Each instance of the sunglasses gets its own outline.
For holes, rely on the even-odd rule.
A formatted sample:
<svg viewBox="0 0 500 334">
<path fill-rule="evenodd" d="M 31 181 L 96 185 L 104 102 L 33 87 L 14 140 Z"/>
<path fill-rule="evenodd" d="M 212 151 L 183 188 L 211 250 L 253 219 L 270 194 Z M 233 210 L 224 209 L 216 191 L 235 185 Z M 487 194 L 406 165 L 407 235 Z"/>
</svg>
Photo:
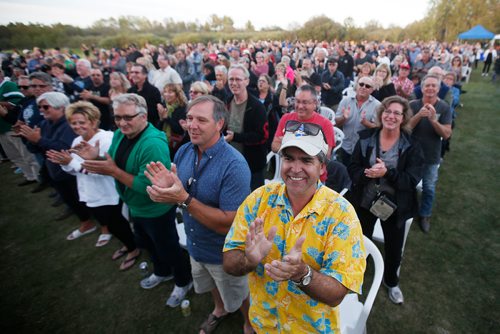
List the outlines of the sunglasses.
<svg viewBox="0 0 500 334">
<path fill-rule="evenodd" d="M 201 94 L 203 93 L 198 91 L 192 90 L 190 90 L 189 93 L 192 94 Z"/>
<path fill-rule="evenodd" d="M 359 83 L 359 86 L 362 87 L 366 87 L 368 89 L 372 88 L 374 86 L 367 84 L 363 83 Z"/>
<path fill-rule="evenodd" d="M 318 124 L 310 123 L 305 123 L 293 120 L 288 120 L 285 126 L 285 131 L 290 132 L 295 132 L 300 130 L 302 132 L 306 135 L 314 136 L 318 135 L 321 130 L 321 128 Z"/>
<path fill-rule="evenodd" d="M 30 87 L 31 86 L 22 85 L 24 86 L 19 86 L 20 89 L 29 89 Z"/>
<path fill-rule="evenodd" d="M 52 106 L 48 105 L 38 105 L 39 110 L 40 109 L 47 110 Z"/>
<path fill-rule="evenodd" d="M 31 85 L 29 86 L 36 89 L 37 88 L 44 88 L 48 86 L 46 85 L 41 85 L 33 84 Z"/>
<path fill-rule="evenodd" d="M 139 113 L 138 113 L 134 115 L 128 115 L 122 116 L 114 115 L 113 118 L 115 122 L 120 122 L 122 120 L 129 122 L 133 120 L 133 119 L 139 115 Z"/>
</svg>

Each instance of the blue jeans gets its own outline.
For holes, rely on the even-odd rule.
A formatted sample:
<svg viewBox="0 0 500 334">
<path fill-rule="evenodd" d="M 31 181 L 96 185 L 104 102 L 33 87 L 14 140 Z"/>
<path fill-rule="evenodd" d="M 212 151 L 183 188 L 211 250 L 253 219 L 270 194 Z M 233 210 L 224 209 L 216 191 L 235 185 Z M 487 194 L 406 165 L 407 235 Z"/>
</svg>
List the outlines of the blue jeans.
<svg viewBox="0 0 500 334">
<path fill-rule="evenodd" d="M 419 214 L 422 217 L 430 217 L 432 213 L 432 207 L 435 195 L 435 191 L 436 185 L 438 178 L 438 172 L 439 164 L 424 164 L 423 169 L 423 185 L 421 201 L 420 205 Z"/>
</svg>

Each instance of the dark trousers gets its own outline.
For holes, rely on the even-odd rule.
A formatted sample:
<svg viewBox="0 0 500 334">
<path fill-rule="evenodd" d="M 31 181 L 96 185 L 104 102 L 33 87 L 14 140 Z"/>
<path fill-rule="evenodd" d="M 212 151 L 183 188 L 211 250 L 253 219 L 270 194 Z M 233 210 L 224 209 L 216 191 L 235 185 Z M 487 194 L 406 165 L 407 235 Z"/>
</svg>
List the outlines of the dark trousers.
<svg viewBox="0 0 500 334">
<path fill-rule="evenodd" d="M 352 154 L 347 153 L 343 148 L 341 148 L 337 150 L 337 160 L 339 160 L 342 164 L 348 168 L 350 163 Z"/>
<path fill-rule="evenodd" d="M 386 221 L 380 221 L 384 236 L 385 265 L 384 272 L 384 279 L 386 286 L 393 287 L 397 285 L 399 281 L 398 273 L 402 258 L 402 249 L 404 238 L 405 225 L 404 223 L 400 229 L 397 225 L 397 212 L 394 212 L 392 216 Z M 356 211 L 362 227 L 363 233 L 365 235 L 371 239 L 377 218 L 368 210 L 357 206 Z"/>
<path fill-rule="evenodd" d="M 90 219 L 90 212 L 87 207 L 84 203 L 79 201 L 79 197 L 77 188 L 76 177 L 72 176 L 70 178 L 62 181 L 58 181 L 52 180 L 51 184 L 56 190 L 59 194 L 64 202 L 78 217 L 81 222 L 86 221 Z"/>
<path fill-rule="evenodd" d="M 149 251 L 154 267 L 154 273 L 158 276 L 165 276 L 174 275 L 175 284 L 180 287 L 186 286 L 192 280 L 189 256 L 187 252 L 180 247 L 179 240 L 175 224 L 175 216 L 176 210 L 175 206 L 165 214 L 159 217 L 151 218 L 133 217 L 135 235 L 137 245 Z"/>
<path fill-rule="evenodd" d="M 101 226 L 107 226 L 110 232 L 124 244 L 128 252 L 134 251 L 137 247 L 135 242 L 134 235 L 132 231 L 129 223 L 123 216 L 121 212 L 121 202 L 120 204 L 95 207 L 89 209 L 91 213 Z"/>
</svg>

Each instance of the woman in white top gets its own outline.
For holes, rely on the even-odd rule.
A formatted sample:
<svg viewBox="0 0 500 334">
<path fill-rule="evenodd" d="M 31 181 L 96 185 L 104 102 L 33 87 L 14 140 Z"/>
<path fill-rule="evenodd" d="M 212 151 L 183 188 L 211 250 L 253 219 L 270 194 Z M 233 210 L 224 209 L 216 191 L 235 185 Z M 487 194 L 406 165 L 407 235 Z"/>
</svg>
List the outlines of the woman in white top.
<svg viewBox="0 0 500 334">
<path fill-rule="evenodd" d="M 113 254 L 113 260 L 127 255 L 120 267 L 121 271 L 132 267 L 140 253 L 135 243 L 133 234 L 129 224 L 122 214 L 119 196 L 116 190 L 114 179 L 109 176 L 89 173 L 82 166 L 84 159 L 77 155 L 66 150 L 60 151 L 51 150 L 47 152 L 47 157 L 51 162 L 59 164 L 65 172 L 76 175 L 80 202 L 85 202 L 94 217 L 101 225 L 101 233 L 95 247 L 101 247 L 108 243 L 111 238 L 110 232 L 123 242 L 124 246 Z M 79 135 L 72 143 L 72 147 L 85 143 L 99 149 L 99 155 L 104 156 L 110 146 L 113 136 L 113 132 L 103 130 L 98 128 L 100 116 L 99 110 L 92 103 L 80 101 L 69 105 L 66 109 L 66 117 L 73 131 Z M 80 237 L 82 233 L 77 229 L 67 237 L 71 240 Z"/>
</svg>

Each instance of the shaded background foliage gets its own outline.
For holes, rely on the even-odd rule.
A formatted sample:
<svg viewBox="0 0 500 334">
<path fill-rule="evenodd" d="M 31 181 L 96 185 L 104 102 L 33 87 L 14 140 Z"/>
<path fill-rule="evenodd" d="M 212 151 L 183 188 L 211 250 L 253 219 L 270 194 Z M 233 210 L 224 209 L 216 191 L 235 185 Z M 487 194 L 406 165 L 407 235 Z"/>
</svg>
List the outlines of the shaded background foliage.
<svg viewBox="0 0 500 334">
<path fill-rule="evenodd" d="M 203 24 L 197 20 L 193 22 L 175 21 L 171 18 L 166 18 L 162 22 L 149 20 L 145 17 L 131 16 L 111 17 L 95 21 L 88 29 L 64 24 L 45 25 L 33 23 L 28 24 L 14 23 L 0 26 L 0 47 L 4 49 L 40 47 L 44 48 L 55 47 L 77 48 L 83 43 L 100 47 L 122 47 L 132 42 L 142 45 L 147 42 L 155 44 L 170 43 L 222 41 L 235 39 L 240 40 L 309 40 L 348 40 L 352 41 L 371 40 L 396 42 L 406 40 L 437 40 L 450 42 L 456 40 L 458 33 L 465 31 L 478 24 L 482 24 L 487 29 L 496 33 L 500 33 L 500 0 L 429 0 L 429 8 L 425 17 L 409 24 L 405 27 L 391 26 L 384 28 L 380 22 L 375 19 L 368 22 L 362 27 L 358 26 L 352 17 L 346 18 L 343 23 L 338 23 L 324 15 L 311 18 L 301 26 L 290 27 L 286 30 L 277 26 L 265 27 L 257 31 L 251 21 L 247 21 L 243 29 L 235 29 L 232 17 L 212 15 Z"/>
</svg>

